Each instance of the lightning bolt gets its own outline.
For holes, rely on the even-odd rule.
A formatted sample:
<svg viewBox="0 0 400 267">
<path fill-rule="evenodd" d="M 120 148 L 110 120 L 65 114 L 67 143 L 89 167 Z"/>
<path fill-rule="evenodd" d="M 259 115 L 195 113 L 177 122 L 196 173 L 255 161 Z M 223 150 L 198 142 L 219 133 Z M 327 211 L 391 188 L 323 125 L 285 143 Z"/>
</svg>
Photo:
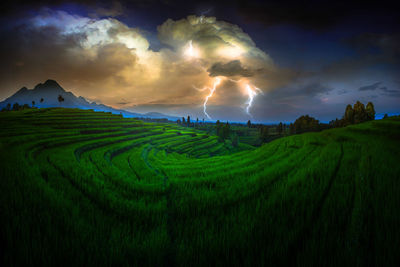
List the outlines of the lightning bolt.
<svg viewBox="0 0 400 267">
<path fill-rule="evenodd" d="M 198 88 L 194 86 L 193 86 L 196 90 L 203 91 L 207 89 L 211 92 L 207 95 L 203 104 L 203 109 L 204 113 L 207 117 L 208 119 L 212 119 L 207 112 L 207 105 L 209 98 L 211 98 L 213 95 L 216 89 L 220 84 L 222 79 L 220 77 L 216 77 L 213 82 L 213 86 L 212 87 L 208 87 Z"/>
<path fill-rule="evenodd" d="M 209 98 L 212 97 L 215 91 L 217 86 L 221 83 L 221 78 L 217 77 L 214 80 L 213 86 L 214 87 L 210 88 L 210 94 L 206 96 L 205 103 L 204 101 L 203 107 L 205 115 L 210 119 L 211 119 L 211 118 L 206 111 L 206 109 L 207 103 Z"/>
<path fill-rule="evenodd" d="M 250 109 L 253 103 L 254 98 L 260 93 L 263 94 L 262 90 L 252 85 L 245 81 L 243 81 L 245 84 L 246 91 L 248 95 L 248 99 L 246 103 L 246 112 L 249 116 L 253 117 L 252 116 L 250 112 Z M 239 83 L 243 80 L 241 79 L 237 80 L 231 79 L 227 79 L 232 82 Z"/>
<path fill-rule="evenodd" d="M 259 95 L 257 94 L 259 93 L 263 94 L 263 92 L 258 88 L 254 86 L 247 84 L 246 83 L 246 88 L 248 96 L 248 101 L 246 103 L 246 113 L 252 117 L 252 116 L 249 110 L 250 110 L 251 107 L 255 96 Z"/>
<path fill-rule="evenodd" d="M 242 79 L 236 80 L 228 78 L 226 79 L 228 80 L 235 83 L 240 83 L 244 84 L 248 98 L 247 102 L 244 104 L 246 105 L 245 109 L 247 114 L 252 117 L 252 115 L 250 112 L 254 99 L 258 94 L 263 94 L 262 90 L 252 85 L 245 80 L 243 81 Z M 222 78 L 217 76 L 214 80 L 213 85 L 212 87 L 208 87 L 198 88 L 195 86 L 193 86 L 195 89 L 201 91 L 208 90 L 210 91 L 209 95 L 207 95 L 203 104 L 203 108 L 204 112 L 208 119 L 212 119 L 207 112 L 207 105 L 208 101 L 213 95 L 216 89 L 220 84 L 222 80 Z"/>
</svg>

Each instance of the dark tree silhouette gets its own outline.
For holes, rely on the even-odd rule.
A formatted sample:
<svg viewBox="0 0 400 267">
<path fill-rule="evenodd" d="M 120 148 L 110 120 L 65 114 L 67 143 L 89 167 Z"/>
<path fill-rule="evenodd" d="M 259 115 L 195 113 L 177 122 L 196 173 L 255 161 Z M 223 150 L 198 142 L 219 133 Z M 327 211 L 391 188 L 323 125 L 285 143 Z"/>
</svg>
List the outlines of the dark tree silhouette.
<svg viewBox="0 0 400 267">
<path fill-rule="evenodd" d="M 239 143 L 239 138 L 237 134 L 235 133 L 232 138 L 232 146 L 234 147 L 238 147 Z"/>
<path fill-rule="evenodd" d="M 34 107 L 35 103 L 35 101 L 32 101 L 32 107 Z"/>
<path fill-rule="evenodd" d="M 353 110 L 354 108 L 354 122 L 355 124 L 363 122 L 367 120 L 367 115 L 364 104 L 359 101 L 357 101 L 354 105 Z"/>
<path fill-rule="evenodd" d="M 12 109 L 13 111 L 17 111 L 20 110 L 20 105 L 18 103 L 14 103 Z"/>
<path fill-rule="evenodd" d="M 60 95 L 59 94 L 58 99 L 59 103 L 62 104 L 60 103 L 64 101 L 64 98 Z"/>
<path fill-rule="evenodd" d="M 11 105 L 9 102 L 6 107 L 6 110 L 9 111 L 11 110 Z"/>
<path fill-rule="evenodd" d="M 269 131 L 268 126 L 264 126 L 266 125 L 260 127 L 260 138 L 262 142 L 266 142 L 268 139 L 269 135 Z"/>
<path fill-rule="evenodd" d="M 309 116 L 310 115 L 306 115 L 298 118 L 294 123 L 294 132 L 296 133 L 300 133 L 314 131 L 319 131 L 320 129 L 319 121 L 314 118 Z"/>
<path fill-rule="evenodd" d="M 290 123 L 289 128 L 290 135 L 291 134 L 295 134 L 295 127 L 293 123 Z"/>
<path fill-rule="evenodd" d="M 247 123 L 248 128 L 252 127 L 251 126 L 251 121 L 249 119 Z"/>
<path fill-rule="evenodd" d="M 342 127 L 353 124 L 356 124 L 375 119 L 375 111 L 374 106 L 372 102 L 368 102 L 367 106 L 365 109 L 363 102 L 362 104 L 359 100 L 354 104 L 353 108 L 351 105 L 347 105 L 345 112 L 341 120 L 337 119 L 329 122 L 330 127 Z"/>
<path fill-rule="evenodd" d="M 185 118 L 183 116 L 182 118 L 182 124 L 185 124 L 186 122 Z"/>
<path fill-rule="evenodd" d="M 223 140 L 225 140 L 229 138 L 230 134 L 230 126 L 228 122 L 226 122 L 226 123 L 223 127 L 222 132 L 222 136 Z"/>
<path fill-rule="evenodd" d="M 367 106 L 366 107 L 367 119 L 370 120 L 374 120 L 375 118 L 375 111 L 374 106 L 372 102 L 368 102 Z"/>
<path fill-rule="evenodd" d="M 282 122 L 280 122 L 277 128 L 277 131 L 279 135 L 281 135 L 283 131 L 283 126 Z"/>
<path fill-rule="evenodd" d="M 187 119 L 187 125 L 189 128 L 190 124 L 190 117 L 188 114 Z"/>
<path fill-rule="evenodd" d="M 354 122 L 354 111 L 351 105 L 349 105 L 351 104 L 347 105 L 344 116 L 344 122 L 346 125 L 349 124 L 353 124 Z"/>
<path fill-rule="evenodd" d="M 42 97 L 40 100 L 40 103 L 43 103 L 44 99 Z"/>
<path fill-rule="evenodd" d="M 383 120 L 384 119 L 388 118 L 388 114 L 384 114 Z"/>
</svg>

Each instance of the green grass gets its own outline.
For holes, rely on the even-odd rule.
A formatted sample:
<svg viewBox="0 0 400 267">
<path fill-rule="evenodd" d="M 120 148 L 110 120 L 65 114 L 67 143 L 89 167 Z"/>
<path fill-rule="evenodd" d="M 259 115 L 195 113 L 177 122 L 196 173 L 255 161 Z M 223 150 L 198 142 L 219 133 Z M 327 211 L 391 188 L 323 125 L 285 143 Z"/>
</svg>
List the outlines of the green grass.
<svg viewBox="0 0 400 267">
<path fill-rule="evenodd" d="M 400 227 L 400 118 L 390 118 L 342 128 L 281 138 L 256 148 L 245 143 L 233 148 L 231 142 L 219 142 L 217 136 L 204 134 L 201 130 L 170 124 L 147 123 L 106 113 L 71 109 L 54 108 L 0 113 L 0 208 L 1 238 L 4 248 L 0 255 L 3 266 L 66 264 L 70 265 L 179 266 L 214 265 L 252 266 L 256 265 L 345 266 L 395 266 L 399 261 Z"/>
</svg>

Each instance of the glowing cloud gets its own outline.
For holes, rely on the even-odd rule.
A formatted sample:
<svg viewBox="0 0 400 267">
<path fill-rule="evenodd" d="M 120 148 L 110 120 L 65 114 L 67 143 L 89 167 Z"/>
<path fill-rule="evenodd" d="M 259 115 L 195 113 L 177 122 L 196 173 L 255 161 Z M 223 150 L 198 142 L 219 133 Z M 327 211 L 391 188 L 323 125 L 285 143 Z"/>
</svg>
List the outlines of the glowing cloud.
<svg viewBox="0 0 400 267">
<path fill-rule="evenodd" d="M 244 77 L 266 89 L 262 72 L 274 65 L 268 55 L 258 48 L 248 34 L 236 25 L 205 16 L 191 16 L 178 20 L 169 19 L 157 27 L 158 39 L 163 46 L 157 51 L 152 50 L 144 31 L 138 28 L 131 27 L 114 18 L 98 18 L 81 16 L 62 11 L 47 9 L 26 20 L 32 35 L 23 34 L 23 39 L 27 38 L 33 50 L 43 47 L 45 42 L 46 52 L 41 55 L 43 78 L 35 74 L 35 79 L 46 80 L 48 75 L 69 88 L 73 88 L 74 93 L 90 98 L 95 98 L 110 106 L 122 108 L 145 105 L 155 105 L 191 107 L 191 112 L 203 113 L 207 118 L 212 119 L 206 110 L 211 97 L 214 105 L 240 108 L 247 99 L 249 112 L 254 98 L 258 94 L 258 90 L 251 88 L 255 93 L 239 93 L 237 88 L 245 88 L 243 84 L 233 90 L 226 81 L 230 78 L 240 78 Z M 35 69 L 36 60 L 34 53 L 27 51 L 24 69 Z M 203 93 L 193 91 L 190 87 L 194 84 L 208 85 Z M 126 99 L 126 105 L 120 106 L 122 98 Z M 56 67 L 52 62 L 60 62 Z M 174 115 L 181 115 L 177 110 Z M 26 72 L 21 76 L 28 77 Z M 196 110 L 195 102 L 199 104 Z"/>
<path fill-rule="evenodd" d="M 185 55 L 188 57 L 192 58 L 196 58 L 199 57 L 199 50 L 197 48 L 193 47 L 193 44 L 191 39 L 188 43 L 187 47 L 185 51 Z"/>
</svg>

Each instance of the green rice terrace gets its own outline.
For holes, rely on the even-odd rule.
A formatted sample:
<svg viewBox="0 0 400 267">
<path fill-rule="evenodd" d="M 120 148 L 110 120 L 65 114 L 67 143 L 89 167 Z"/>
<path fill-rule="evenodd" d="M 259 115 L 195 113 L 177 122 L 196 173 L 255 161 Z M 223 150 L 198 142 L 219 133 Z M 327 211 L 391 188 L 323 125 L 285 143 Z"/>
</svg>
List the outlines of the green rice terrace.
<svg viewBox="0 0 400 267">
<path fill-rule="evenodd" d="M 193 266 L 204 265 L 232 266 L 287 265 L 314 266 L 364 266 L 368 265 L 391 266 L 399 262 L 400 234 L 400 119 L 396 117 L 313 133 L 288 136 L 257 147 L 241 143 L 236 147 L 218 140 L 217 136 L 171 123 L 148 123 L 107 113 L 75 109 L 52 108 L 5 112 L 0 113 L 0 187 L 1 240 L 4 248 L 0 255 L 4 266 L 35 265 Z"/>
</svg>

